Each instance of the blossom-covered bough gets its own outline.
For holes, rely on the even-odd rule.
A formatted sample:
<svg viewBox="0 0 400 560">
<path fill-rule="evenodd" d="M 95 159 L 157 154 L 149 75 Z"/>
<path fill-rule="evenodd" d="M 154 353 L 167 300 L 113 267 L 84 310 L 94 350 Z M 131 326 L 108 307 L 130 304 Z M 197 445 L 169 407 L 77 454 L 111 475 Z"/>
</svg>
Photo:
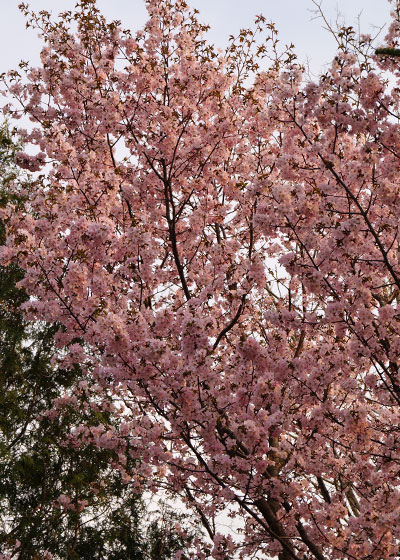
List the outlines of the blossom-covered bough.
<svg viewBox="0 0 400 560">
<path fill-rule="evenodd" d="M 53 23 L 45 11 L 35 16 L 22 4 L 30 24 L 40 28 L 44 42 L 40 68 L 26 68 L 25 78 L 11 72 L 6 79 L 9 91 L 21 105 L 8 109 L 12 115 L 28 114 L 35 125 L 24 137 L 39 155 L 18 154 L 18 164 L 33 171 L 43 170 L 21 195 L 26 204 L 7 208 L 8 245 L 2 251 L 3 263 L 15 258 L 27 272 L 22 284 L 32 297 L 25 309 L 29 317 L 62 323 L 57 343 L 65 350 L 64 362 L 86 364 L 91 387 L 83 380 L 78 389 L 96 391 L 92 405 L 101 408 L 102 395 L 113 395 L 121 420 L 119 432 L 82 426 L 70 439 L 74 445 L 89 441 L 116 449 L 126 481 L 154 490 L 164 486 L 196 510 L 213 544 L 197 543 L 196 558 L 243 558 L 387 560 L 400 556 L 400 439 L 399 204 L 400 150 L 398 62 L 393 56 L 375 57 L 369 37 L 355 38 L 351 28 L 341 30 L 339 51 L 329 70 L 316 82 L 307 84 L 291 50 L 279 54 L 274 27 L 259 17 L 254 31 L 244 31 L 220 54 L 202 36 L 206 29 L 182 0 L 148 0 L 149 22 L 134 36 L 102 18 L 92 0 L 81 0 L 76 11 Z M 238 535 L 216 529 L 214 519 L 222 512 L 242 518 Z M 399 7 L 394 6 L 393 20 L 385 41 L 387 48 L 397 48 L 400 31 Z"/>
</svg>

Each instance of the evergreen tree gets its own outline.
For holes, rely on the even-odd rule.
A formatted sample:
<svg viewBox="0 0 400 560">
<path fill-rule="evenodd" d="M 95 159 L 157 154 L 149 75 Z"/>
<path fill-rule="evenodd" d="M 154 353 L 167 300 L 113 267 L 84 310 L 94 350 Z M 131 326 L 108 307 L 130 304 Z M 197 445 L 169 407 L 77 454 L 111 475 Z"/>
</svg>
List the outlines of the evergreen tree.
<svg viewBox="0 0 400 560">
<path fill-rule="evenodd" d="M 97 448 L 89 443 L 78 448 L 67 444 L 68 434 L 79 426 L 82 420 L 94 427 L 101 425 L 106 429 L 114 422 L 112 415 L 88 408 L 83 390 L 76 405 L 60 407 L 51 418 L 46 412 L 52 408 L 56 399 L 62 399 L 72 386 L 79 384 L 80 367 L 64 369 L 51 363 L 55 352 L 54 336 L 59 326 L 40 323 L 30 323 L 24 319 L 20 307 L 29 298 L 17 285 L 25 273 L 15 264 L 0 268 L 0 558 L 12 557 L 21 560 L 49 558 L 68 559 L 140 560 L 145 559 L 168 560 L 176 551 L 185 549 L 185 540 L 173 528 L 182 516 L 165 507 L 161 516 L 144 523 L 148 516 L 142 498 L 136 494 L 132 485 L 122 480 L 121 474 L 110 467 L 116 451 Z M 8 187 L 11 181 L 27 181 L 26 177 L 19 175 L 13 161 L 16 152 L 20 147 L 6 124 L 0 128 L 1 206 L 10 202 Z M 4 227 L 1 222 L 0 245 L 5 241 Z"/>
</svg>

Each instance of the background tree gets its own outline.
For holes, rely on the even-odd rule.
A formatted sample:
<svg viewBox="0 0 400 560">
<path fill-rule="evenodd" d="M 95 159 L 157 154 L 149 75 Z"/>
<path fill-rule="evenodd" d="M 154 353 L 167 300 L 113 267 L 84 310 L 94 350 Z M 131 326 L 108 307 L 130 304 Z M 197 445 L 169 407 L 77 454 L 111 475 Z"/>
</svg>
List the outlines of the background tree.
<svg viewBox="0 0 400 560">
<path fill-rule="evenodd" d="M 64 368 L 79 363 L 89 387 L 88 404 L 104 414 L 110 413 L 110 398 L 120 401 L 119 421 L 105 432 L 85 423 L 68 438 L 71 444 L 115 453 L 111 465 L 139 487 L 154 491 L 162 486 L 181 496 L 196 511 L 213 544 L 198 545 L 197 558 L 255 557 L 305 560 L 340 559 L 388 560 L 400 555 L 399 433 L 397 408 L 400 402 L 399 241 L 398 201 L 400 96 L 387 77 L 400 78 L 395 59 L 374 57 L 369 36 L 356 37 L 352 27 L 338 30 L 338 52 L 329 70 L 314 83 L 307 83 L 292 51 L 280 52 L 275 28 L 259 16 L 255 30 L 242 30 L 220 54 L 202 37 L 205 30 L 183 0 L 148 0 L 149 22 L 136 36 L 103 19 L 92 0 L 84 0 L 54 23 L 45 11 L 36 16 L 23 5 L 29 24 L 40 29 L 44 43 L 41 68 L 7 76 L 9 92 L 20 102 L 20 109 L 10 108 L 10 115 L 28 114 L 37 127 L 23 136 L 38 154 L 17 153 L 16 160 L 23 169 L 46 172 L 20 191 L 25 203 L 5 210 L 9 244 L 2 251 L 3 263 L 15 259 L 27 272 L 21 284 L 34 298 L 24 305 L 28 318 L 59 322 L 63 328 L 56 335 Z M 216 530 L 216 519 L 220 512 L 242 518 L 239 536 Z M 397 10 L 385 41 L 387 48 L 398 48 L 400 19 Z M 80 404 L 68 390 L 63 402 L 73 412 Z"/>
<path fill-rule="evenodd" d="M 24 290 L 16 286 L 24 277 L 23 271 L 15 264 L 0 268 L 0 543 L 0 551 L 13 551 L 12 558 L 25 559 L 43 558 L 124 560 L 169 559 L 179 550 L 184 550 L 190 538 L 177 533 L 174 527 L 183 517 L 167 507 L 150 517 L 143 501 L 133 486 L 122 479 L 119 472 L 109 468 L 110 461 L 115 460 L 115 452 L 88 445 L 83 448 L 66 445 L 66 437 L 82 423 L 105 432 L 115 421 L 110 412 L 88 408 L 87 396 L 82 392 L 74 394 L 74 406 L 62 406 L 62 397 L 83 379 L 79 366 L 67 369 L 60 368 L 52 360 L 56 352 L 54 337 L 59 327 L 41 322 L 28 322 L 22 316 L 20 305 L 30 300 Z M 12 201 L 18 205 L 23 201 L 11 188 L 11 182 L 21 185 L 28 180 L 13 163 L 15 152 L 22 147 L 5 123 L 0 129 L 1 199 L 3 208 Z M 55 402 L 60 403 L 55 417 L 46 413 L 53 408 Z M 0 244 L 5 242 L 4 227 Z"/>
</svg>

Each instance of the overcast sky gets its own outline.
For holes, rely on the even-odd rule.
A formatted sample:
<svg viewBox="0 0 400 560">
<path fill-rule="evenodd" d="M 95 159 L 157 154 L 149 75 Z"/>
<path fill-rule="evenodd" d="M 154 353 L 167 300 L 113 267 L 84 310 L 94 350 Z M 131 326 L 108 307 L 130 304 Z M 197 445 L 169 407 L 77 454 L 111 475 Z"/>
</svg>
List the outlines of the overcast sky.
<svg viewBox="0 0 400 560">
<path fill-rule="evenodd" d="M 225 46 L 228 35 L 237 33 L 241 27 L 249 27 L 255 15 L 262 13 L 267 19 L 276 22 L 283 43 L 294 42 L 299 59 L 303 62 L 309 60 L 311 70 L 317 74 L 335 53 L 335 42 L 323 28 L 323 22 L 315 17 L 311 11 L 316 8 L 311 0 L 188 0 L 190 5 L 200 10 L 200 17 L 203 22 L 211 25 L 210 39 L 220 47 Z M 21 58 L 37 64 L 39 59 L 40 43 L 34 31 L 25 29 L 25 22 L 18 10 L 19 0 L 0 0 L 1 13 L 0 28 L 0 73 L 16 67 Z M 388 0 L 323 0 L 322 6 L 327 17 L 334 22 L 339 12 L 344 17 L 347 24 L 356 26 L 359 14 L 363 32 L 370 33 L 389 22 L 390 6 Z M 121 20 L 124 28 L 139 29 L 146 20 L 145 0 L 98 0 L 98 5 L 107 18 Z M 57 13 L 74 7 L 76 0 L 30 0 L 29 5 L 36 11 L 43 9 Z"/>
</svg>

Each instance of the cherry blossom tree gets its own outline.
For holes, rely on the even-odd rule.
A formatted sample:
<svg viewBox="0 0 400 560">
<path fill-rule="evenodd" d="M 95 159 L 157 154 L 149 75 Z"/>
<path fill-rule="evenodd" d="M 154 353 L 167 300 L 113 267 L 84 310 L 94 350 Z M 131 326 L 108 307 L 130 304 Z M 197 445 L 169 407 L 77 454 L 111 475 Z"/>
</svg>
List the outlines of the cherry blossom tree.
<svg viewBox="0 0 400 560">
<path fill-rule="evenodd" d="M 35 15 L 22 3 L 29 24 L 39 29 L 44 42 L 40 68 L 25 67 L 6 76 L 7 89 L 20 104 L 7 109 L 11 117 L 29 116 L 34 125 L 22 135 L 33 151 L 17 154 L 18 165 L 35 173 L 33 182 L 24 189 L 25 206 L 3 211 L 9 242 L 2 252 L 3 264 L 15 259 L 27 272 L 20 284 L 32 297 L 25 307 L 27 317 L 63 324 L 57 336 L 61 362 L 68 367 L 77 363 L 97 379 L 93 406 L 109 410 L 109 394 L 114 399 L 113 412 L 121 417 L 116 430 L 82 425 L 65 439 L 76 447 L 90 443 L 116 451 L 115 469 L 140 489 L 169 491 L 197 512 L 211 543 L 198 543 L 193 558 L 245 558 L 386 560 L 400 555 L 399 312 L 400 281 L 398 195 L 400 160 L 398 65 L 395 56 L 376 56 L 370 36 L 356 37 L 352 27 L 338 30 L 338 52 L 328 71 L 315 82 L 308 82 L 291 49 L 280 52 L 275 27 L 259 16 L 253 30 L 244 30 L 220 53 L 204 38 L 205 28 L 183 0 L 147 0 L 149 19 L 144 30 L 133 35 L 115 22 L 107 24 L 92 0 L 81 0 L 75 12 L 67 12 L 55 23 L 45 11 Z M 393 17 L 384 48 L 397 49 L 400 33 L 399 6 L 394 5 Z M 216 522 L 220 513 L 241 520 L 237 534 L 222 530 Z"/>
</svg>

